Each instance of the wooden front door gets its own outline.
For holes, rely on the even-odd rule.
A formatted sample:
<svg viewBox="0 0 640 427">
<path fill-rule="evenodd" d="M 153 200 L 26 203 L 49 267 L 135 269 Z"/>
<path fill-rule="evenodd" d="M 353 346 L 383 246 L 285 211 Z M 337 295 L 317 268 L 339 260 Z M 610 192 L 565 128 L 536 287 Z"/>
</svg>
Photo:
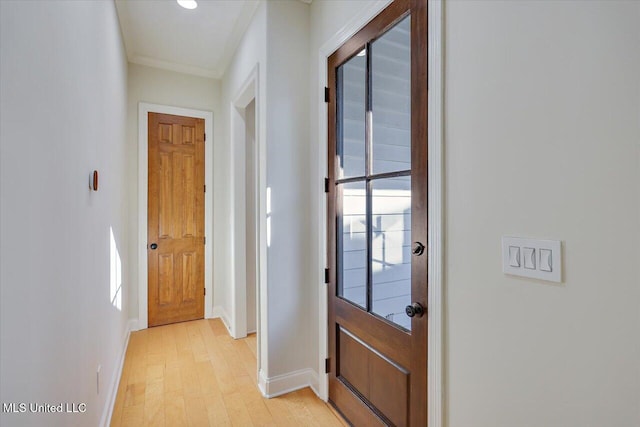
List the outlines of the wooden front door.
<svg viewBox="0 0 640 427">
<path fill-rule="evenodd" d="M 204 318 L 204 313 L 204 143 L 204 120 L 202 119 L 155 113 L 149 113 L 148 118 L 148 252 L 148 325 L 153 326 Z"/>
<path fill-rule="evenodd" d="M 427 249 L 427 29 L 427 0 L 396 0 L 329 57 L 328 65 L 329 95 L 329 166 L 328 222 L 329 294 L 329 400 L 355 426 L 393 425 L 398 426 L 427 426 Z"/>
</svg>

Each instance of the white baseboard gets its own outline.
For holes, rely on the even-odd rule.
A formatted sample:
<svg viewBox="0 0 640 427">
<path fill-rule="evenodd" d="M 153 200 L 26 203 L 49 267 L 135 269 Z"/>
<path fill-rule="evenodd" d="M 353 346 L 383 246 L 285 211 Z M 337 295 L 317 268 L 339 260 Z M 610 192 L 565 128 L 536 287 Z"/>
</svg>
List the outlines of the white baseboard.
<svg viewBox="0 0 640 427">
<path fill-rule="evenodd" d="M 131 332 L 137 330 L 138 323 L 138 319 L 129 319 L 126 326 L 122 342 L 123 342 L 118 363 L 111 379 L 106 403 L 101 420 L 99 425 L 103 427 L 107 427 L 110 425 L 120 380 L 121 378 L 126 352 Z"/>
<path fill-rule="evenodd" d="M 258 373 L 258 387 L 261 393 L 264 397 L 269 397 L 267 393 L 267 388 L 266 383 L 267 385 L 267 380 L 265 376 L 263 371 L 260 369 Z"/>
<path fill-rule="evenodd" d="M 320 394 L 320 390 L 319 377 L 316 371 L 309 369 L 310 381 L 309 386 L 320 399 L 323 400 Z"/>
<path fill-rule="evenodd" d="M 289 373 L 267 378 L 262 370 L 259 373 L 258 386 L 263 395 L 267 398 L 272 398 L 307 387 L 311 387 L 317 395 L 318 381 L 318 377 L 315 371 L 307 368 Z"/>
</svg>

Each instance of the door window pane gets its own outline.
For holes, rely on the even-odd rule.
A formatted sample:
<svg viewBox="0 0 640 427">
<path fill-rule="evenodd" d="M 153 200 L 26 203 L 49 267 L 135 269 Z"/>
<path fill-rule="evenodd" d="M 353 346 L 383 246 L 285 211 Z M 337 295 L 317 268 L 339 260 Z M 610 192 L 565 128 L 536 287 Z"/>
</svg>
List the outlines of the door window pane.
<svg viewBox="0 0 640 427">
<path fill-rule="evenodd" d="M 404 177 L 372 180 L 372 307 L 371 311 L 409 330 L 411 329 L 411 320 L 405 313 L 405 307 L 411 304 L 411 179 L 408 175 Z"/>
<path fill-rule="evenodd" d="M 361 56 L 355 56 L 339 67 L 337 75 L 338 91 L 338 106 L 337 151 L 339 163 L 339 169 L 338 174 L 339 178 L 345 178 L 365 175 L 365 120 L 366 98 L 366 55 Z"/>
<path fill-rule="evenodd" d="M 338 194 L 341 194 L 342 214 L 338 219 L 338 255 L 338 295 L 366 309 L 367 290 L 366 213 L 366 192 L 365 181 L 338 185 Z"/>
<path fill-rule="evenodd" d="M 411 68 L 410 17 L 406 17 L 389 31 L 371 44 L 372 108 L 373 114 L 373 139 L 372 143 L 373 165 L 373 174 L 407 170 L 411 169 Z"/>
</svg>

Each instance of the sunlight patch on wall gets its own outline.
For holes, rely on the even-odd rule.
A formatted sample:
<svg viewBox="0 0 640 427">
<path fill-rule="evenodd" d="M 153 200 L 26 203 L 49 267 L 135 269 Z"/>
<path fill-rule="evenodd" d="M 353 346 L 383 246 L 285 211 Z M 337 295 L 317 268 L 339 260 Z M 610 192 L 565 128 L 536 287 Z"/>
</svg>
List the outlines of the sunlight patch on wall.
<svg viewBox="0 0 640 427">
<path fill-rule="evenodd" d="M 271 188 L 267 186 L 266 193 L 266 226 L 267 242 L 267 246 L 270 247 L 271 243 Z"/>
<path fill-rule="evenodd" d="M 113 306 L 120 312 L 122 308 L 122 294 L 121 290 L 122 286 L 122 267 L 121 258 L 116 243 L 112 227 L 110 227 L 110 300 Z"/>
</svg>

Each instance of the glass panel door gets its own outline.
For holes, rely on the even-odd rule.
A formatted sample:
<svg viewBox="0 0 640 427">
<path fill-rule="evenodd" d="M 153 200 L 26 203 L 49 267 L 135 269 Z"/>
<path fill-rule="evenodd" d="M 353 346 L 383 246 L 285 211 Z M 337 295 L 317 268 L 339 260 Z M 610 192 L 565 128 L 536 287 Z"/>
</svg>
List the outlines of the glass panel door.
<svg viewBox="0 0 640 427">
<path fill-rule="evenodd" d="M 336 185 L 337 295 L 360 308 L 405 330 L 411 330 L 411 320 L 405 313 L 405 307 L 411 304 L 411 40 L 411 16 L 406 16 L 383 34 L 367 43 L 360 51 L 336 68 L 337 103 L 336 108 Z"/>
<path fill-rule="evenodd" d="M 423 250 L 428 239 L 427 194 L 428 171 L 427 152 L 427 77 L 428 73 L 427 0 L 393 0 L 384 10 L 342 44 L 327 60 L 328 101 L 327 266 L 326 274 L 327 295 L 329 400 L 352 425 L 426 426 L 427 422 L 427 371 L 428 327 L 427 301 L 428 287 L 428 253 Z"/>
</svg>

